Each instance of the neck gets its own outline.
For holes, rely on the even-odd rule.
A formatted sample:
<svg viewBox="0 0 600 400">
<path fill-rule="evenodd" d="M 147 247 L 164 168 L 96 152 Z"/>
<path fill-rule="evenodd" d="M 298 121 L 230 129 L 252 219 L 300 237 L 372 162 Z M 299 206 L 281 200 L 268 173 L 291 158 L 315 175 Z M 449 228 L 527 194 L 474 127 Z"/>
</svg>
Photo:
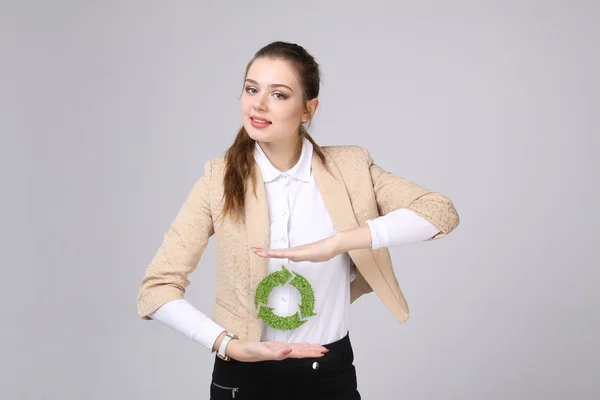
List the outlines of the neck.
<svg viewBox="0 0 600 400">
<path fill-rule="evenodd" d="M 280 171 L 286 172 L 296 165 L 300 158 L 302 150 L 302 140 L 295 138 L 286 142 L 259 142 L 259 144 L 272 165 Z"/>
</svg>

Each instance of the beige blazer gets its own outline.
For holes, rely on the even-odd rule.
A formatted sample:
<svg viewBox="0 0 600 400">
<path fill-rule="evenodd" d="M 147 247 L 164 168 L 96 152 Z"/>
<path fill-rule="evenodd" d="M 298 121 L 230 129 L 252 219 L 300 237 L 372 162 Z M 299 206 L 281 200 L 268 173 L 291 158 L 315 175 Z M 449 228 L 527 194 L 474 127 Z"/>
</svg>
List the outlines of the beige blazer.
<svg viewBox="0 0 600 400">
<path fill-rule="evenodd" d="M 151 319 L 148 315 L 169 301 L 182 298 L 189 283 L 188 275 L 195 270 L 211 236 L 216 235 L 216 290 L 213 320 L 225 328 L 238 334 L 243 340 L 260 341 L 264 322 L 256 317 L 258 312 L 254 307 L 255 289 L 267 274 L 267 260 L 254 255 L 249 247 L 269 248 L 269 217 L 263 179 L 257 164 L 254 169 L 257 184 L 255 197 L 250 183 L 247 188 L 245 210 L 246 223 L 236 224 L 229 220 L 217 219 L 222 209 L 224 158 L 220 157 L 206 162 L 204 175 L 197 181 L 165 235 L 162 243 L 146 270 L 137 299 L 137 312 L 144 321 Z M 400 208 L 408 208 L 435 224 L 441 230 L 432 240 L 447 236 L 459 223 L 459 217 L 451 201 L 440 193 L 428 190 L 410 181 L 388 173 L 374 163 L 367 150 L 358 146 L 322 146 L 331 174 L 315 153 L 312 158 L 313 174 L 337 232 L 358 227 L 367 221 Z M 362 295 L 374 291 L 400 323 L 409 318 L 409 308 L 396 279 L 388 249 L 382 248 L 377 250 L 365 249 L 353 250 L 348 253 L 357 269 L 357 277 L 351 284 L 352 303 Z"/>
</svg>

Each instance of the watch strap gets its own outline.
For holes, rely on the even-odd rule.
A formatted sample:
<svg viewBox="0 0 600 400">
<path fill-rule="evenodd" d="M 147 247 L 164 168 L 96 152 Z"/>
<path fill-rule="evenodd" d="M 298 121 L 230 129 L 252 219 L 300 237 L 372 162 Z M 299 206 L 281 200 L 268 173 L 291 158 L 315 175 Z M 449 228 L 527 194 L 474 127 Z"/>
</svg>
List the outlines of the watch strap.
<svg viewBox="0 0 600 400">
<path fill-rule="evenodd" d="M 226 350 L 226 349 L 228 345 L 232 339 L 236 339 L 239 337 L 235 334 L 230 332 L 227 332 L 225 337 L 222 340 L 219 347 L 217 354 L 217 356 L 223 360 L 228 361 L 231 359 L 230 357 L 225 354 Z"/>
</svg>

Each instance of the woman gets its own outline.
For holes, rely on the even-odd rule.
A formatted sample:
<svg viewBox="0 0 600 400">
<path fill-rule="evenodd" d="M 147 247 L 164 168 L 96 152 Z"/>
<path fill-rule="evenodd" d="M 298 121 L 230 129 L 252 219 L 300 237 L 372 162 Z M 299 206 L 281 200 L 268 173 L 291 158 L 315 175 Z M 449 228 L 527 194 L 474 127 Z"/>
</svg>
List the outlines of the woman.
<svg viewBox="0 0 600 400">
<path fill-rule="evenodd" d="M 349 305 L 362 295 L 374 291 L 401 323 L 408 319 L 408 307 L 394 275 L 388 247 L 442 238 L 458 225 L 459 219 L 452 202 L 442 195 L 384 171 L 374 163 L 366 149 L 358 146 L 318 146 L 306 130 L 318 106 L 320 76 L 318 63 L 301 46 L 283 42 L 274 42 L 259 50 L 247 66 L 241 104 L 243 126 L 225 156 L 206 162 L 204 175 L 198 180 L 166 234 L 141 283 L 138 299 L 138 313 L 145 320 L 155 319 L 216 352 L 210 393 L 211 399 L 360 399 L 348 330 Z M 196 267 L 212 234 L 216 236 L 216 286 L 215 307 L 212 320 L 183 299 L 189 275 Z"/>
</svg>

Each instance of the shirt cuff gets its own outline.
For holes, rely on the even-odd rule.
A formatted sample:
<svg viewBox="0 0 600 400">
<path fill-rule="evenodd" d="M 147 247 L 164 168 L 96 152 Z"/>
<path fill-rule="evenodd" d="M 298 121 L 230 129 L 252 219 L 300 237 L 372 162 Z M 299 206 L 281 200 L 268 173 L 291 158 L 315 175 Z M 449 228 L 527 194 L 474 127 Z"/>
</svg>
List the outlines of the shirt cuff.
<svg viewBox="0 0 600 400">
<path fill-rule="evenodd" d="M 367 220 L 366 223 L 369 226 L 371 235 L 371 247 L 372 249 L 376 249 L 380 248 L 379 240 L 378 231 L 374 224 L 373 220 Z"/>
<path fill-rule="evenodd" d="M 189 339 L 199 343 L 212 351 L 215 341 L 222 332 L 226 330 L 203 313 L 185 299 L 176 299 L 165 304 L 150 315 L 150 317 L 168 326 L 172 329 L 184 335 Z"/>
<path fill-rule="evenodd" d="M 385 247 L 391 247 L 428 240 L 440 232 L 439 228 L 426 219 L 407 209 L 398 209 L 378 218 L 366 221 L 371 231 L 372 243 L 372 249 L 377 249 Z"/>
</svg>

